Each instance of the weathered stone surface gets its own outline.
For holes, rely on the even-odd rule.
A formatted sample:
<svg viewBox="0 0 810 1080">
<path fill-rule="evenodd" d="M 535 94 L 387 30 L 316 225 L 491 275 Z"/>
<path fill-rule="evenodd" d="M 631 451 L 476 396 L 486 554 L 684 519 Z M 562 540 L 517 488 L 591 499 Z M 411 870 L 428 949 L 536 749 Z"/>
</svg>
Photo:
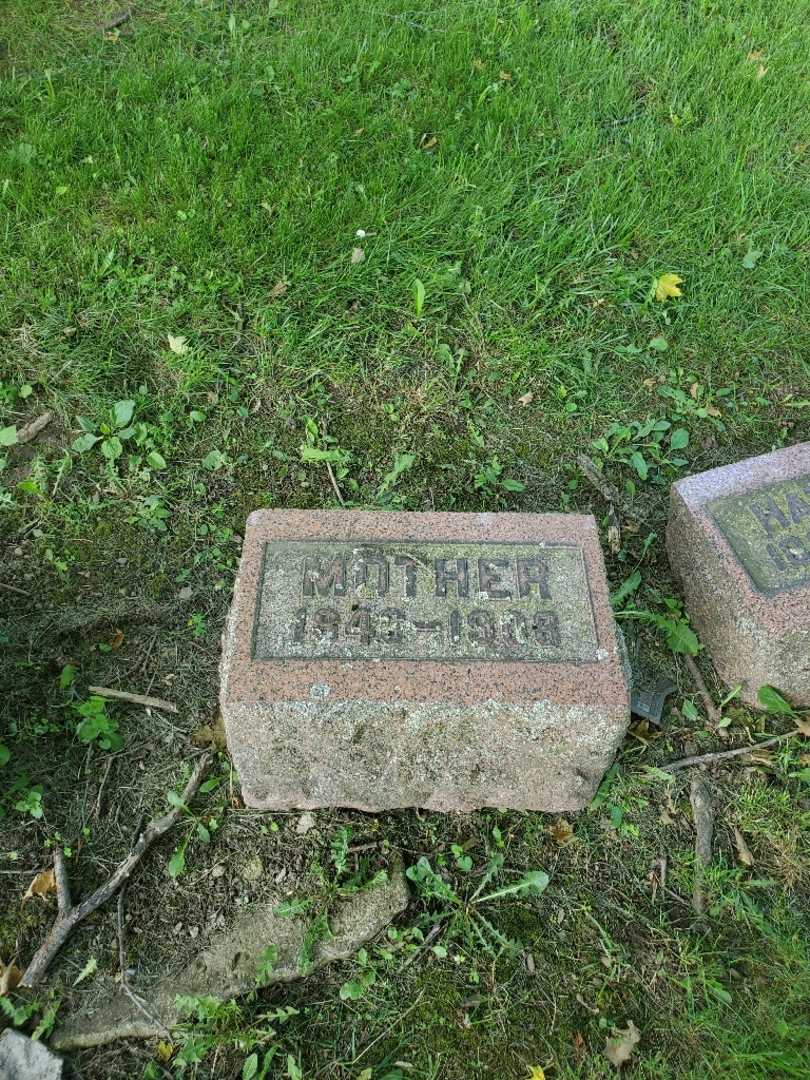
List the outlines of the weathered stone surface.
<svg viewBox="0 0 810 1080">
<path fill-rule="evenodd" d="M 591 516 L 557 515 L 261 511 L 250 516 L 223 652 L 221 701 L 228 743 L 248 805 L 269 808 L 351 806 L 366 810 L 418 806 L 444 810 L 496 806 L 564 811 L 587 804 L 625 731 L 629 717 L 628 687 L 611 610 L 595 522 Z"/>
<path fill-rule="evenodd" d="M 164 1035 L 180 1022 L 183 1015 L 176 1003 L 177 996 L 210 996 L 225 1001 L 260 987 L 289 982 L 303 977 L 298 957 L 310 924 L 306 917 L 285 917 L 276 913 L 276 904 L 258 904 L 241 914 L 231 927 L 216 935 L 209 948 L 179 974 L 172 975 L 151 988 L 137 988 L 137 1002 L 122 992 L 110 997 L 94 1012 L 76 1016 L 57 1028 L 50 1043 L 61 1051 L 99 1046 L 119 1038 L 147 1038 Z M 339 903 L 328 919 L 332 937 L 315 945 L 309 972 L 339 959 L 346 959 L 385 928 L 409 903 L 408 887 L 400 866 L 384 881 Z M 275 960 L 271 970 L 261 967 L 268 947 L 275 946 Z"/>
<path fill-rule="evenodd" d="M 695 630 L 709 651 L 719 675 L 731 686 L 741 684 L 741 700 L 756 706 L 759 687 L 773 685 L 796 705 L 810 705 L 810 442 L 801 444 L 683 479 L 672 486 L 667 543 L 670 562 L 680 582 L 687 610 Z"/>
<path fill-rule="evenodd" d="M 49 1051 L 43 1043 L 29 1038 L 13 1030 L 5 1030 L 0 1037 L 0 1080 L 62 1080 L 64 1073 L 64 1063 L 62 1059 Z"/>
</svg>

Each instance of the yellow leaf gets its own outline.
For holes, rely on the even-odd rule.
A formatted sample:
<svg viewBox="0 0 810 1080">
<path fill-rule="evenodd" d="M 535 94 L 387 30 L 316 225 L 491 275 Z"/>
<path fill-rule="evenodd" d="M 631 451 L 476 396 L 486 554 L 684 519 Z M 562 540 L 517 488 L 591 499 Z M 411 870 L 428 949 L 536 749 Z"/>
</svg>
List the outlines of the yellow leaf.
<svg viewBox="0 0 810 1080">
<path fill-rule="evenodd" d="M 665 302 L 669 297 L 678 297 L 682 295 L 682 290 L 678 287 L 683 281 L 682 277 L 674 273 L 669 272 L 660 276 L 655 283 L 655 299 L 661 302 Z"/>
<path fill-rule="evenodd" d="M 43 898 L 56 893 L 56 883 L 55 874 L 53 869 L 40 871 L 35 876 L 23 897 L 23 903 L 31 899 L 36 896 Z"/>
<path fill-rule="evenodd" d="M 177 355 L 186 355 L 189 351 L 189 347 L 187 343 L 187 339 L 183 336 L 174 336 L 170 334 L 168 336 L 168 342 L 170 350 Z"/>
<path fill-rule="evenodd" d="M 171 1059 L 175 1052 L 175 1046 L 165 1041 L 160 1041 L 155 1048 L 155 1056 L 164 1064 L 168 1063 Z"/>
<path fill-rule="evenodd" d="M 539 1066 L 535 1065 L 530 1067 L 530 1073 L 526 1080 L 545 1080 L 545 1075 L 544 1070 Z"/>
</svg>

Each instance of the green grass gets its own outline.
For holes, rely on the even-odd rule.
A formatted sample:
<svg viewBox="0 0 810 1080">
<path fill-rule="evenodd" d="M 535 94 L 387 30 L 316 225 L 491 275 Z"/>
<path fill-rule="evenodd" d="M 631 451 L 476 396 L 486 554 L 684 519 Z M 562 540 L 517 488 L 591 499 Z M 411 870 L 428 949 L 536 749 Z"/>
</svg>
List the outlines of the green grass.
<svg viewBox="0 0 810 1080">
<path fill-rule="evenodd" d="M 121 3 L 4 0 L 0 39 L 0 429 L 18 428 L 48 408 L 54 419 L 34 443 L 1 449 L 0 528 L 8 544 L 0 574 L 4 640 L 0 685 L 10 759 L 4 770 L 0 959 L 28 954 L 50 915 L 17 902 L 58 831 L 80 847 L 76 884 L 89 889 L 127 848 L 141 808 L 157 809 L 185 759 L 185 737 L 215 709 L 218 641 L 247 513 L 258 507 L 335 507 L 339 503 L 323 464 L 302 461 L 302 443 L 329 450 L 346 505 L 424 510 L 607 510 L 577 472 L 577 453 L 595 456 L 644 526 L 624 520 L 621 549 L 608 555 L 613 587 L 642 570 L 633 605 L 658 611 L 673 592 L 662 543 L 668 485 L 676 476 L 810 437 L 807 297 L 807 5 L 781 0 L 445 2 L 146 0 L 116 33 L 97 28 Z M 641 766 L 719 742 L 703 723 L 674 710 L 652 744 L 630 738 L 623 752 L 613 816 L 601 805 L 578 820 L 576 842 L 559 849 L 540 815 L 324 816 L 324 836 L 338 820 L 434 862 L 462 837 L 483 865 L 498 822 L 510 869 L 544 868 L 553 878 L 542 898 L 505 900 L 494 915 L 498 929 L 522 941 L 523 957 L 431 953 L 407 967 L 386 960 L 368 997 L 343 1003 L 336 992 L 355 966 L 316 976 L 283 996 L 303 1010 L 279 1035 L 309 1076 L 375 1076 L 518 1078 L 534 1062 L 553 1076 L 609 1076 L 603 1038 L 632 1018 L 643 1034 L 634 1058 L 640 1076 L 796 1077 L 807 1074 L 807 797 L 794 747 L 754 774 L 738 763 L 719 777 L 719 854 L 709 921 L 695 925 L 689 904 L 692 838 L 682 780 L 666 827 L 664 788 L 646 783 Z M 92 812 L 108 752 L 80 743 L 75 709 L 94 682 L 161 694 L 184 703 L 174 726 L 111 706 L 134 774 L 116 759 L 100 799 L 116 813 Z M 199 900 L 195 887 L 170 882 L 162 864 L 129 892 L 132 909 L 163 943 Z M 74 978 L 93 946 L 101 969 L 116 970 L 115 914 L 105 915 L 65 953 Z M 260 816 L 231 808 L 207 858 L 269 842 Z M 625 623 L 639 677 L 675 666 L 649 627 Z M 239 1076 L 242 1054 L 230 1050 L 197 1066 L 198 1076 Z M 729 822 L 742 828 L 758 860 L 750 872 L 735 864 Z M 666 854 L 674 899 L 652 898 L 649 871 Z M 681 298 L 654 300 L 653 283 L 664 272 L 683 277 Z M 35 820 L 12 804 L 41 784 L 44 816 Z M 110 1058 L 83 1055 L 87 1076 L 110 1076 Z M 139 1073 L 152 1050 L 143 1047 L 114 1067 Z M 732 706 L 732 733 L 764 724 Z M 115 402 L 134 402 L 132 422 L 114 423 Z M 88 428 L 103 438 L 81 453 L 73 445 Z M 399 929 L 431 916 L 417 901 Z M 638 427 L 659 419 L 672 425 L 655 436 Z M 75 683 L 58 687 L 66 663 L 77 668 Z M 145 943 L 145 966 L 167 963 Z M 669 446 L 676 429 L 690 437 L 682 450 Z"/>
</svg>

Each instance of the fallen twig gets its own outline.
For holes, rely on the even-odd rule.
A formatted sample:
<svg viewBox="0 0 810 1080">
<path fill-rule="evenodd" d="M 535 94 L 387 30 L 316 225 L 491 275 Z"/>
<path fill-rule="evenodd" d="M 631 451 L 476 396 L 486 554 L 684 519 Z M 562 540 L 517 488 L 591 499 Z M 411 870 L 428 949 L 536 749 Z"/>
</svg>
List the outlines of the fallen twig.
<svg viewBox="0 0 810 1080">
<path fill-rule="evenodd" d="M 443 928 L 443 924 L 441 922 L 434 925 L 425 937 L 423 943 L 405 960 L 400 969 L 402 971 L 409 967 L 414 961 L 424 953 Z"/>
<path fill-rule="evenodd" d="M 591 459 L 584 454 L 580 454 L 577 458 L 578 465 L 583 474 L 608 503 L 608 546 L 615 555 L 621 550 L 621 528 L 617 508 L 622 498 L 615 486 L 600 473 Z"/>
<path fill-rule="evenodd" d="M 716 728 L 722 719 L 721 713 L 717 708 L 698 667 L 693 657 L 687 653 L 685 656 L 685 661 L 694 682 L 703 701 L 709 719 Z"/>
<path fill-rule="evenodd" d="M 641 522 L 647 521 L 648 517 L 645 513 L 627 505 L 627 501 L 616 486 L 598 469 L 592 459 L 583 453 L 579 453 L 576 459 L 578 468 L 594 488 L 599 492 L 609 505 L 611 509 L 612 525 L 618 525 L 618 519 L 617 508 L 621 508 L 628 517 Z"/>
<path fill-rule="evenodd" d="M 797 734 L 796 730 L 769 738 L 751 746 L 741 747 L 729 750 L 715 752 L 683 758 L 660 767 L 662 771 L 670 772 L 694 765 L 702 765 L 714 761 L 750 754 L 785 740 Z"/>
<path fill-rule="evenodd" d="M 608 503 L 614 504 L 622 504 L 622 497 L 617 488 L 598 469 L 592 459 L 583 453 L 579 453 L 577 457 L 577 464 L 580 470 L 586 478 Z"/>
<path fill-rule="evenodd" d="M 99 696 L 123 701 L 173 713 L 178 713 L 177 705 L 163 699 L 104 687 L 90 686 L 88 689 L 90 693 Z"/>
<path fill-rule="evenodd" d="M 704 888 L 705 869 L 710 865 L 712 857 L 714 815 L 712 806 L 711 789 L 705 777 L 699 773 L 692 777 L 690 792 L 690 798 L 696 830 L 695 851 L 695 867 L 692 898 L 694 910 L 699 915 L 703 915 L 706 907 Z"/>
<path fill-rule="evenodd" d="M 24 444 L 34 439 L 51 421 L 53 413 L 49 410 L 44 413 L 19 429 L 17 432 L 17 444 Z"/>
<path fill-rule="evenodd" d="M 8 584 L 9 583 L 0 582 L 0 587 L 24 596 L 28 596 L 29 592 L 18 587 Z"/>
<path fill-rule="evenodd" d="M 54 847 L 54 870 L 56 879 L 58 912 L 55 922 L 23 974 L 21 985 L 29 987 L 37 985 L 43 978 L 49 966 L 76 925 L 110 899 L 128 879 L 151 845 L 165 834 L 177 821 L 198 790 L 211 760 L 211 753 L 205 752 L 199 759 L 196 767 L 183 792 L 179 805 L 173 807 L 165 814 L 152 820 L 140 834 L 132 850 L 120 864 L 110 878 L 100 886 L 84 901 L 74 906 L 71 900 L 69 883 L 62 847 Z"/>
<path fill-rule="evenodd" d="M 328 475 L 337 498 L 342 507 L 346 505 L 338 485 L 330 462 L 327 459 L 326 464 Z"/>
</svg>

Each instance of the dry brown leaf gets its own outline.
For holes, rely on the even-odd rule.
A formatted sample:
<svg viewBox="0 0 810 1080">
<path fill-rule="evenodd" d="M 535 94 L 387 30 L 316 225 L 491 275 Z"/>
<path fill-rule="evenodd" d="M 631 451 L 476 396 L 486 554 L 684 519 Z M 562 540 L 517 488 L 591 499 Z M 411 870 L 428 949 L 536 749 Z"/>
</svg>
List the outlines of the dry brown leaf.
<svg viewBox="0 0 810 1080">
<path fill-rule="evenodd" d="M 225 750 L 227 745 L 222 715 L 218 712 L 212 724 L 205 724 L 195 730 L 191 736 L 191 741 L 194 746 L 200 748 L 212 747 L 218 750 Z"/>
<path fill-rule="evenodd" d="M 764 57 L 764 51 L 760 49 L 756 49 L 752 50 L 748 53 L 747 60 L 751 63 L 761 61 Z"/>
<path fill-rule="evenodd" d="M 533 401 L 534 397 L 533 392 L 528 392 L 518 398 L 518 403 L 525 407 L 529 405 Z"/>
<path fill-rule="evenodd" d="M 108 646 L 113 650 L 117 650 L 122 644 L 124 640 L 124 633 L 117 627 L 115 633 Z"/>
<path fill-rule="evenodd" d="M 499 72 L 499 78 L 501 81 L 508 82 L 512 81 L 513 76 L 508 72 L 503 70 Z"/>
<path fill-rule="evenodd" d="M 269 290 L 269 299 L 277 299 L 283 297 L 286 293 L 288 289 L 288 284 L 285 280 L 280 280 Z"/>
<path fill-rule="evenodd" d="M 425 132 L 420 139 L 419 148 L 424 151 L 430 150 L 436 147 L 438 140 L 436 136 Z"/>
<path fill-rule="evenodd" d="M 733 830 L 734 836 L 734 841 L 738 859 L 745 867 L 752 867 L 754 864 L 754 859 L 743 835 L 738 827 L 734 826 Z"/>
<path fill-rule="evenodd" d="M 13 962 L 6 965 L 0 960 L 0 996 L 4 996 L 16 988 L 22 977 L 22 971 Z"/>
<path fill-rule="evenodd" d="M 365 254 L 362 248 L 358 247 L 353 247 L 350 260 L 352 264 L 357 264 L 362 263 L 365 259 Z"/>
<path fill-rule="evenodd" d="M 721 411 L 714 406 L 711 405 L 706 407 L 707 414 L 712 417 L 717 417 L 721 416 Z"/>
<path fill-rule="evenodd" d="M 763 78 L 768 72 L 768 68 L 761 64 L 759 64 L 757 69 L 756 76 L 758 80 Z"/>
<path fill-rule="evenodd" d="M 43 898 L 56 893 L 56 880 L 53 868 L 37 873 L 28 888 L 23 898 L 24 903 L 36 896 Z"/>
<path fill-rule="evenodd" d="M 693 399 L 697 399 L 699 388 L 699 384 L 695 381 L 690 387 L 690 395 Z"/>
<path fill-rule="evenodd" d="M 644 743 L 649 742 L 651 735 L 649 722 L 647 718 L 643 718 L 636 723 L 631 729 L 631 733 L 640 741 Z"/>
<path fill-rule="evenodd" d="M 619 1029 L 616 1037 L 607 1039 L 605 1047 L 605 1055 L 608 1059 L 617 1069 L 621 1069 L 631 1058 L 634 1051 L 641 1039 L 641 1035 L 633 1021 L 629 1019 L 627 1028 L 623 1030 Z"/>
<path fill-rule="evenodd" d="M 771 751 L 767 749 L 755 750 L 757 749 L 751 751 L 750 758 L 752 763 L 765 766 L 770 766 L 773 762 L 773 755 Z"/>
<path fill-rule="evenodd" d="M 804 718 L 798 716 L 794 718 L 794 722 L 796 725 L 797 732 L 806 737 L 810 737 L 810 718 Z"/>
<path fill-rule="evenodd" d="M 572 825 L 564 818 L 559 818 L 555 823 L 550 826 L 548 830 L 551 836 L 562 846 L 567 844 L 574 838 L 574 830 Z"/>
</svg>

